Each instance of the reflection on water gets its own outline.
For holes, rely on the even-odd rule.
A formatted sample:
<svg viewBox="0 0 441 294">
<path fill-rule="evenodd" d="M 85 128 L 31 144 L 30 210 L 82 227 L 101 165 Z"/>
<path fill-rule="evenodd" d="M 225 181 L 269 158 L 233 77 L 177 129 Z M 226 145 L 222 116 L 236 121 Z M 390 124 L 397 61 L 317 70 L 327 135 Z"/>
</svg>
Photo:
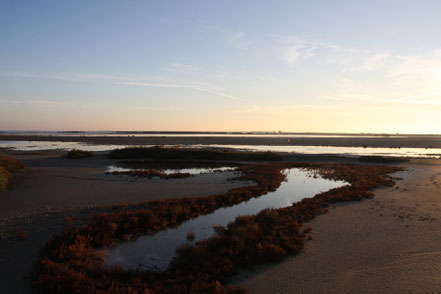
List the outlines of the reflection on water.
<svg viewBox="0 0 441 294">
<path fill-rule="evenodd" d="M 210 145 L 193 145 L 194 147 L 203 148 L 211 147 L 214 148 L 230 148 L 243 150 L 256 151 L 293 152 L 291 153 L 308 154 L 336 155 L 357 156 L 363 155 L 376 156 L 410 157 L 434 158 L 441 156 L 441 148 L 431 148 L 427 149 L 423 148 L 405 148 L 361 147 L 319 146 L 277 146 L 255 145 L 230 145 L 212 144 Z"/>
<path fill-rule="evenodd" d="M 128 147 L 125 145 L 113 145 L 91 144 L 80 142 L 72 142 L 50 141 L 0 141 L 0 148 L 9 148 L 14 150 L 23 151 L 29 151 L 52 150 L 66 150 L 79 149 L 87 151 L 109 151 L 114 149 Z"/>
<path fill-rule="evenodd" d="M 246 202 L 233 206 L 219 209 L 212 214 L 200 216 L 184 223 L 178 227 L 159 232 L 153 235 L 141 237 L 134 241 L 122 243 L 108 251 L 107 258 L 107 266 L 120 265 L 127 269 L 152 270 L 162 270 L 168 267 L 169 263 L 175 255 L 177 247 L 187 242 L 187 234 L 190 230 L 195 233 L 195 238 L 193 242 L 212 236 L 214 232 L 213 226 L 225 226 L 239 215 L 253 215 L 266 208 L 279 208 L 288 206 L 295 202 L 307 197 L 312 197 L 320 192 L 345 185 L 345 182 L 339 181 L 331 181 L 318 177 L 316 178 L 309 176 L 307 171 L 295 168 L 286 171 L 287 175 L 287 182 L 283 182 L 277 190 L 269 193 L 258 198 L 253 198 Z"/>
<path fill-rule="evenodd" d="M 380 147 L 376 148 L 370 147 L 346 147 L 324 146 L 284 146 L 250 145 L 233 145 L 211 144 L 206 145 L 198 144 L 196 145 L 179 145 L 183 147 L 204 148 L 227 148 L 254 151 L 262 151 L 289 152 L 303 154 L 339 155 L 348 156 L 359 156 L 361 155 L 376 156 L 410 157 L 431 158 L 439 158 L 441 155 L 441 148 L 388 148 Z M 9 148 L 22 151 L 53 150 L 57 149 L 62 150 L 80 149 L 90 151 L 107 151 L 131 146 L 127 145 L 113 145 L 91 144 L 79 142 L 40 141 L 0 141 L 0 148 Z M 163 145 L 166 147 L 177 147 L 173 145 Z M 146 147 L 151 147 L 154 145 L 142 145 Z"/>
<path fill-rule="evenodd" d="M 197 168 L 175 168 L 161 169 L 157 169 L 166 174 L 183 173 L 188 173 L 192 175 L 195 175 L 205 173 L 221 172 L 228 171 L 233 171 L 237 169 L 234 167 L 212 167 L 214 168 L 207 167 L 201 168 L 203 167 L 199 167 Z M 138 168 L 128 168 L 116 166 L 112 165 L 107 168 L 106 172 L 112 173 L 113 172 L 124 172 L 140 170 L 141 171 L 146 169 Z"/>
</svg>

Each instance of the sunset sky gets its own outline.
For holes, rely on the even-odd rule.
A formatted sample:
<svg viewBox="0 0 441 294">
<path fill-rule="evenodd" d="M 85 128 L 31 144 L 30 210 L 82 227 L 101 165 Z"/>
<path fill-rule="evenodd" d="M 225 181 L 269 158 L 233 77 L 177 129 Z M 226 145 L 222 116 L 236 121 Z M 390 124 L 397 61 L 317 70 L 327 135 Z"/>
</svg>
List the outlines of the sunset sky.
<svg viewBox="0 0 441 294">
<path fill-rule="evenodd" d="M 0 130 L 157 130 L 334 132 L 441 133 L 441 1 L 414 0 L 342 1 L 92 1 L 13 1 L 1 0 L 0 5 Z"/>
</svg>

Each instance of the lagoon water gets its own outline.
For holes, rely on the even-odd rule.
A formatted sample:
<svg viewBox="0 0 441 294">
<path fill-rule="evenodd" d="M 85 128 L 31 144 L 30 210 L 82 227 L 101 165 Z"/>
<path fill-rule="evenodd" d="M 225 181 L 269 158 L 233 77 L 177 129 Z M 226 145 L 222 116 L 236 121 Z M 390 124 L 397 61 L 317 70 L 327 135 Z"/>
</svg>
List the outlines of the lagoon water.
<svg viewBox="0 0 441 294">
<path fill-rule="evenodd" d="M 6 148 L 19 151 L 31 151 L 54 150 L 63 150 L 65 151 L 75 149 L 98 152 L 99 151 L 109 151 L 115 149 L 127 147 L 127 145 L 109 145 L 95 144 L 91 144 L 80 142 L 73 142 L 51 141 L 26 141 L 2 140 L 0 143 L 0 148 Z"/>
<path fill-rule="evenodd" d="M 183 173 L 188 173 L 192 175 L 195 175 L 205 173 L 221 172 L 228 171 L 232 171 L 236 170 L 236 167 L 232 167 L 227 166 L 223 167 L 208 167 L 186 168 L 177 168 L 159 169 L 157 169 L 166 174 Z M 128 168 L 116 166 L 112 165 L 107 168 L 106 172 L 112 173 L 113 172 L 126 172 L 139 170 L 140 171 L 145 170 L 147 169 L 139 168 Z"/>
<path fill-rule="evenodd" d="M 186 222 L 175 228 L 168 229 L 149 236 L 142 236 L 136 240 L 122 243 L 113 248 L 109 249 L 107 255 L 107 266 L 112 266 L 119 265 L 126 269 L 149 270 L 163 270 L 167 268 L 170 262 L 175 255 L 177 247 L 190 241 L 187 240 L 187 233 L 191 231 L 195 233 L 195 238 L 191 243 L 207 238 L 215 234 L 213 226 L 225 226 L 239 215 L 253 215 L 267 208 L 279 208 L 289 206 L 293 203 L 297 202 L 304 198 L 312 197 L 318 193 L 326 191 L 330 189 L 340 187 L 346 184 L 345 182 L 327 180 L 320 177 L 313 177 L 309 171 L 302 169 L 294 168 L 285 171 L 287 178 L 276 191 L 267 194 L 233 206 L 219 209 L 212 214 L 200 216 Z"/>
<path fill-rule="evenodd" d="M 357 147 L 314 146 L 283 146 L 261 145 L 237 145 L 211 144 L 205 145 L 199 144 L 197 145 L 181 145 L 182 147 L 205 148 L 224 148 L 254 151 L 263 151 L 286 152 L 297 154 L 334 155 L 353 157 L 364 155 L 377 156 L 409 157 L 414 158 L 437 158 L 441 157 L 441 148 L 409 148 Z M 53 150 L 65 150 L 78 149 L 90 151 L 108 151 L 120 148 L 129 147 L 129 145 L 114 145 L 92 144 L 77 142 L 43 141 L 0 141 L 0 148 L 9 148 L 13 150 L 26 151 Z M 177 147 L 172 145 L 165 145 L 165 147 Z M 154 146 L 150 144 L 148 147 Z"/>
</svg>

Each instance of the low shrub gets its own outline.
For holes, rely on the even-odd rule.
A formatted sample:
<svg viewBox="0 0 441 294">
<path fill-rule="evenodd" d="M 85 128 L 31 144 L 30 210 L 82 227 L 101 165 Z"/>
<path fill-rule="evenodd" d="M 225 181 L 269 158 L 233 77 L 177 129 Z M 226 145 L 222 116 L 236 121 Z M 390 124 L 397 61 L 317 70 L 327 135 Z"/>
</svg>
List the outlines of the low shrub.
<svg viewBox="0 0 441 294">
<path fill-rule="evenodd" d="M 6 190 L 9 184 L 11 179 L 11 175 L 10 174 L 4 167 L 0 166 L 0 193 L 4 193 Z"/>
<path fill-rule="evenodd" d="M 192 176 L 190 173 L 177 173 L 167 174 L 159 170 L 153 169 L 149 169 L 147 170 L 140 170 L 122 171 L 106 172 L 106 174 L 123 175 L 127 175 L 142 178 L 146 178 L 150 179 L 153 177 L 158 177 L 162 179 L 180 178 L 184 178 Z"/>
<path fill-rule="evenodd" d="M 0 154 L 0 166 L 4 167 L 7 170 L 11 172 L 15 172 L 25 168 L 25 165 L 20 161 L 11 156 Z"/>
<path fill-rule="evenodd" d="M 0 193 L 4 193 L 10 184 L 12 180 L 12 177 L 11 172 L 16 172 L 26 167 L 25 166 L 21 161 L 20 161 L 10 156 L 8 156 L 0 154 Z"/>
<path fill-rule="evenodd" d="M 200 160 L 196 161 L 184 161 L 180 160 L 164 161 L 140 160 L 127 160 L 123 161 L 118 161 L 117 166 L 126 168 L 137 169 L 160 169 L 158 170 L 167 169 L 174 169 L 197 168 L 219 168 L 224 167 L 237 168 L 240 164 L 235 162 L 217 161 L 204 161 Z"/>
<path fill-rule="evenodd" d="M 66 158 L 73 159 L 80 159 L 84 158 L 93 157 L 94 156 L 92 152 L 80 150 L 74 149 L 70 151 L 65 155 Z"/>
<path fill-rule="evenodd" d="M 113 159 L 145 158 L 151 158 L 155 160 L 221 160 L 254 161 L 279 161 L 283 159 L 279 154 L 272 152 L 248 152 L 225 149 L 221 150 L 213 149 L 179 148 L 169 148 L 158 146 L 152 147 L 129 147 L 121 149 L 116 149 L 109 152 L 109 157 Z"/>
</svg>

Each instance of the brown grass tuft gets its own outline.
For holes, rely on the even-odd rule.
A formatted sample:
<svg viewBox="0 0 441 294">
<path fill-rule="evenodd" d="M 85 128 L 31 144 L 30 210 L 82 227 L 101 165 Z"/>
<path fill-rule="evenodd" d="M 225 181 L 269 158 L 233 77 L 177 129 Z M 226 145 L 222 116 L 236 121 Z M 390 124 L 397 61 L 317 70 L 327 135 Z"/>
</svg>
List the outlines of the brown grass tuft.
<svg viewBox="0 0 441 294">
<path fill-rule="evenodd" d="M 19 171 L 24 168 L 25 168 L 25 165 L 20 161 L 10 156 L 8 156 L 0 154 L 0 193 L 4 193 L 10 184 L 12 180 L 13 176 L 12 178 L 11 172 L 15 172 Z"/>
</svg>

